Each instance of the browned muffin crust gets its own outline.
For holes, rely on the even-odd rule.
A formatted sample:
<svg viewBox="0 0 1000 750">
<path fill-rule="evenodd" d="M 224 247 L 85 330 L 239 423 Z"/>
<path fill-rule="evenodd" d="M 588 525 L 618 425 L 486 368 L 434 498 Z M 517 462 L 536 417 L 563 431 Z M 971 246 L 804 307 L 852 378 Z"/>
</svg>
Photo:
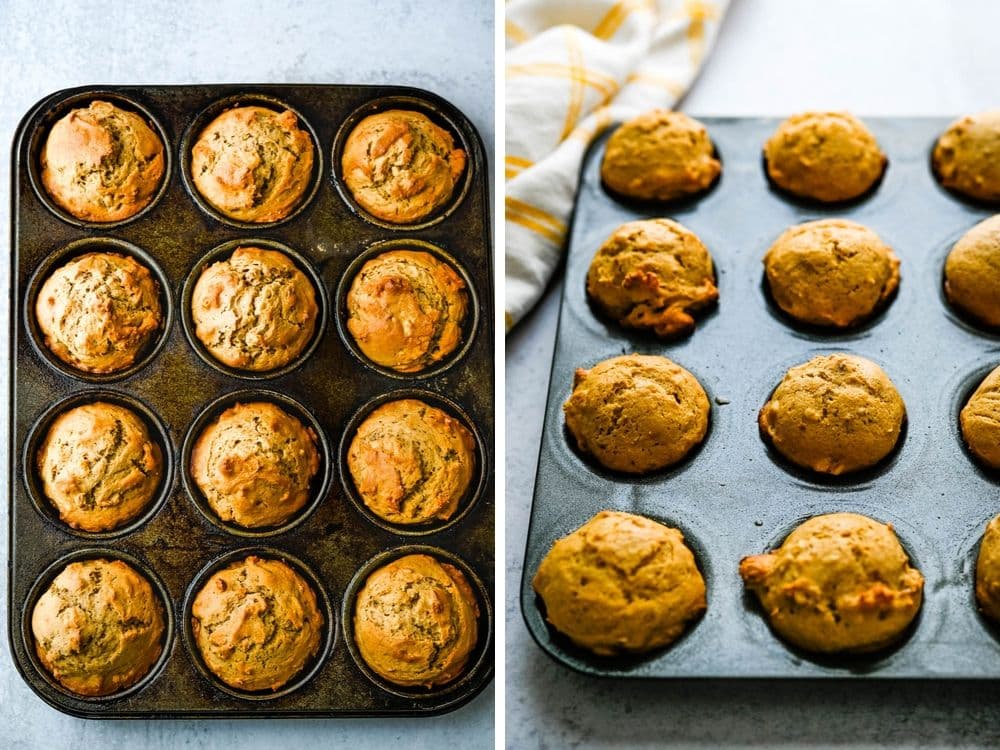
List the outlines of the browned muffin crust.
<svg viewBox="0 0 1000 750">
<path fill-rule="evenodd" d="M 994 328 L 1000 327 L 1000 215 L 995 215 L 976 224 L 957 241 L 947 256 L 944 273 L 944 288 L 949 303 L 961 312 L 982 324 Z"/>
<path fill-rule="evenodd" d="M 1000 161 L 996 158 L 1000 150 L 1000 108 L 963 117 L 953 122 L 939 138 L 932 153 L 932 162 L 935 173 L 943 186 L 978 200 L 994 203 L 1000 201 Z"/>
<path fill-rule="evenodd" d="M 995 622 L 1000 624 L 1000 516 L 996 516 L 987 524 L 980 544 L 975 573 L 975 594 L 977 603 L 983 614 Z"/>
<path fill-rule="evenodd" d="M 985 465 L 994 469 L 1000 469 L 1000 367 L 997 367 L 986 376 L 960 411 L 960 426 L 963 437 L 970 451 Z"/>
</svg>

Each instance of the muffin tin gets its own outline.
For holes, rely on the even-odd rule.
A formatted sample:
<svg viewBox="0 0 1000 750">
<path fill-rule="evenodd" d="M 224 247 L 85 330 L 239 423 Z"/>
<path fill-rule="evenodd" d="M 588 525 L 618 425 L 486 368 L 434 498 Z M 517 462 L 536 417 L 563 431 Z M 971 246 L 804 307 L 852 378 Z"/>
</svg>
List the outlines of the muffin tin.
<svg viewBox="0 0 1000 750">
<path fill-rule="evenodd" d="M 471 700 L 493 677 L 494 512 L 493 447 L 494 417 L 492 316 L 478 309 L 493 302 L 487 163 L 479 135 L 461 112 L 435 94 L 411 88 L 334 85 L 201 85 L 197 86 L 87 87 L 56 92 L 38 103 L 20 122 L 13 153 L 11 348 L 9 635 L 13 660 L 27 683 L 47 702 L 65 713 L 94 718 L 420 716 L 447 712 Z M 422 545 L 443 560 L 456 560 L 467 572 L 480 605 L 480 643 L 465 674 L 452 684 L 433 690 L 397 690 L 372 678 L 352 653 L 349 601 L 370 561 L 406 552 L 411 536 L 373 522 L 347 496 L 352 487 L 340 447 L 343 432 L 377 401 L 412 395 L 416 389 L 465 420 L 477 437 L 478 475 L 455 520 L 420 535 Z M 79 697 L 56 684 L 34 655 L 30 621 L 34 603 L 67 561 L 89 557 L 123 558 L 147 576 L 164 601 L 168 624 L 163 658 L 140 683 L 126 691 L 102 698 Z M 324 644 L 314 662 L 288 686 L 273 693 L 244 694 L 226 687 L 206 671 L 191 646 L 189 606 L 198 583 L 226 562 L 256 553 L 286 560 L 312 580 L 327 623 Z M 380 243 L 411 240 L 449 257 L 469 284 L 471 307 L 462 350 L 434 372 L 411 378 L 382 372 L 354 354 L 341 334 L 345 309 L 336 291 L 358 257 Z M 186 457 L 197 427 L 230 403 L 252 399 L 275 402 L 318 426 L 323 466 L 313 483 L 314 499 L 283 527 L 248 531 L 225 525 L 203 508 L 187 472 Z M 242 373 L 212 362 L 192 337 L 186 308 L 192 277 L 210 255 L 223 255 L 240 243 L 285 247 L 319 285 L 320 320 L 313 346 L 297 361 L 275 373 Z M 65 407 L 104 398 L 135 407 L 165 451 L 164 487 L 147 512 L 121 529 L 93 535 L 66 527 L 39 491 L 34 456 L 50 420 Z M 39 285 L 58 263 L 95 248 L 130 253 L 152 269 L 162 287 L 166 326 L 134 368 L 111 375 L 80 374 L 49 355 L 34 323 L 33 304 Z M 193 194 L 182 173 L 199 123 L 240 102 L 293 108 L 315 141 L 317 163 L 313 190 L 288 220 L 251 226 L 222 218 Z M 36 160 L 48 129 L 60 116 L 97 98 L 143 113 L 163 138 L 167 154 L 164 185 L 150 206 L 131 219 L 111 224 L 83 223 L 55 207 L 40 185 Z M 420 226 L 391 226 L 372 220 L 343 196 L 336 165 L 342 125 L 365 113 L 395 107 L 419 109 L 452 132 L 469 157 L 466 178 L 447 207 Z"/>
<path fill-rule="evenodd" d="M 1000 333 L 975 327 L 952 310 L 944 298 L 942 280 L 944 259 L 955 241 L 994 210 L 966 201 L 937 185 L 929 164 L 932 145 L 951 120 L 935 118 L 864 118 L 890 159 L 883 179 L 870 193 L 850 203 L 830 206 L 796 200 L 768 184 L 761 149 L 780 121 L 766 118 L 703 118 L 724 165 L 720 181 L 703 196 L 667 205 L 627 203 L 614 198 L 601 185 L 600 164 L 608 134 L 593 144 L 586 157 L 569 240 L 568 258 L 521 585 L 521 606 L 529 630 L 545 652 L 567 667 L 596 676 L 658 678 L 880 678 L 959 679 L 1000 677 L 1000 631 L 978 614 L 973 591 L 975 560 L 986 522 L 1000 511 L 1000 474 L 981 468 L 964 447 L 958 425 L 958 413 L 977 385 L 1000 361 Z M 891 524 L 926 581 L 923 608 L 905 638 L 891 649 L 870 656 L 818 657 L 791 648 L 771 632 L 755 597 L 746 592 L 737 571 L 741 557 L 775 548 L 794 527 L 811 515 L 852 510 Z M 679 528 L 694 552 L 707 586 L 708 611 L 673 646 L 643 655 L 602 658 L 576 647 L 545 623 L 543 605 L 532 590 L 531 579 L 552 543 L 606 508 L 637 513 Z M 622 353 L 663 354 L 691 371 L 703 385 L 711 401 L 710 428 L 703 445 L 677 467 L 639 478 L 609 472 L 578 452 L 565 427 L 561 406 L 571 393 L 574 370 Z M 757 428 L 757 414 L 788 368 L 821 353 L 848 351 L 877 361 L 894 381 L 908 407 L 907 427 L 896 450 L 879 465 L 855 475 L 829 478 L 792 467 L 764 443 Z M 659 216 L 674 218 L 699 235 L 714 256 L 720 305 L 700 318 L 691 337 L 667 343 L 604 318 L 588 304 L 584 280 L 594 252 L 620 223 Z M 849 218 L 873 228 L 901 257 L 901 285 L 893 300 L 857 329 L 838 333 L 795 324 L 768 299 L 762 259 L 770 244 L 790 225 L 825 217 Z"/>
</svg>

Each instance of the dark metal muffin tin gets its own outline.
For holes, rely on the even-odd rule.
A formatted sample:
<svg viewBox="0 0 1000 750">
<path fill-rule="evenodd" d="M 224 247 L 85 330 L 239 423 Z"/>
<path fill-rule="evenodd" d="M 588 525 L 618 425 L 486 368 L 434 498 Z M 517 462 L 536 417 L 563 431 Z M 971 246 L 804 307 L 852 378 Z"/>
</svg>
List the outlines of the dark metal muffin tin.
<svg viewBox="0 0 1000 750">
<path fill-rule="evenodd" d="M 56 92 L 37 104 L 20 123 L 13 150 L 11 353 L 9 636 L 14 661 L 27 683 L 47 702 L 66 713 L 93 718 L 415 716 L 442 713 L 470 701 L 492 678 L 494 553 L 492 260 L 487 167 L 481 142 L 472 124 L 450 104 L 434 94 L 410 88 L 324 85 L 201 85 L 197 86 L 91 87 Z M 340 446 L 343 430 L 377 399 L 411 396 L 415 387 L 466 420 L 477 437 L 478 474 L 456 520 L 419 537 L 442 561 L 457 559 L 468 572 L 480 605 L 480 643 L 465 675 L 441 690 L 396 690 L 372 678 L 352 655 L 347 589 L 351 602 L 362 572 L 379 555 L 397 556 L 412 537 L 368 519 L 344 492 L 351 487 Z M 163 659 L 136 687 L 105 698 L 82 698 L 62 688 L 44 671 L 34 654 L 30 618 L 36 600 L 68 560 L 100 556 L 126 559 L 148 576 L 164 601 L 168 625 Z M 207 673 L 191 646 L 189 602 L 209 572 L 253 552 L 285 559 L 311 577 L 326 621 L 324 643 L 315 661 L 287 686 L 274 693 L 244 694 L 228 688 Z M 232 241 L 287 246 L 320 284 L 321 321 L 314 351 L 276 374 L 241 373 L 209 362 L 186 334 L 184 289 L 209 253 Z M 452 259 L 470 286 L 471 305 L 464 350 L 426 377 L 392 377 L 352 353 L 342 337 L 344 308 L 335 292 L 356 258 L 377 243 L 409 239 L 430 244 Z M 313 485 L 315 499 L 284 527 L 260 530 L 228 529 L 204 508 L 184 464 L 193 429 L 228 403 L 254 397 L 315 418 L 323 461 Z M 165 451 L 165 490 L 147 513 L 122 529 L 98 535 L 75 531 L 64 525 L 39 491 L 34 457 L 51 419 L 67 407 L 102 398 L 136 407 Z M 136 367 L 108 377 L 78 373 L 49 355 L 34 323 L 33 300 L 54 262 L 100 248 L 135 254 L 161 280 L 166 328 Z M 226 220 L 193 196 L 181 173 L 194 138 L 210 116 L 241 102 L 292 107 L 315 140 L 315 186 L 289 220 L 254 227 Z M 160 195 L 136 218 L 105 225 L 76 221 L 52 204 L 41 186 L 36 163 L 47 130 L 60 116 L 99 98 L 138 111 L 158 130 L 166 145 L 166 177 Z M 450 204 L 419 226 L 389 226 L 372 220 L 343 196 L 337 164 L 341 125 L 366 113 L 396 107 L 419 109 L 450 131 L 468 155 L 467 175 Z"/>
<path fill-rule="evenodd" d="M 626 204 L 608 195 L 600 183 L 600 163 L 607 135 L 593 145 L 586 158 L 570 235 L 566 275 L 521 586 L 521 605 L 530 632 L 542 648 L 561 664 L 597 676 L 660 678 L 1000 678 L 1000 634 L 976 609 L 973 591 L 975 559 L 985 524 L 1000 511 L 1000 476 L 979 466 L 965 449 L 958 427 L 958 412 L 981 379 L 1000 362 L 1000 335 L 971 325 L 952 310 L 942 294 L 943 260 L 956 240 L 993 210 L 964 201 L 937 185 L 930 166 L 931 148 L 950 120 L 933 118 L 865 118 L 890 160 L 883 180 L 871 193 L 847 205 L 825 206 L 796 200 L 768 185 L 760 149 L 779 123 L 777 119 L 704 118 L 724 166 L 719 182 L 704 196 L 665 206 Z M 758 604 L 745 590 L 737 571 L 741 557 L 774 549 L 795 526 L 812 515 L 851 510 L 890 523 L 926 580 L 923 609 L 903 641 L 889 650 L 865 657 L 816 657 L 791 648 L 771 632 Z M 707 586 L 708 611 L 673 646 L 636 657 L 600 658 L 574 646 L 549 626 L 530 582 L 552 543 L 606 508 L 638 513 L 680 528 L 694 552 Z M 605 470 L 578 452 L 564 426 L 562 403 L 570 396 L 574 370 L 631 351 L 667 356 L 695 374 L 711 400 L 710 428 L 703 447 L 676 468 L 635 478 Z M 881 364 L 907 403 L 908 427 L 897 450 L 873 470 L 833 479 L 790 467 L 760 439 L 756 415 L 788 368 L 823 352 L 851 351 Z M 587 302 L 584 280 L 594 252 L 620 223 L 659 216 L 673 217 L 699 235 L 714 256 L 720 295 L 719 306 L 699 319 L 692 336 L 667 343 L 602 318 Z M 835 333 L 795 325 L 769 301 L 761 261 L 770 244 L 790 225 L 825 217 L 852 219 L 873 228 L 901 257 L 901 287 L 889 305 L 854 331 Z"/>
</svg>

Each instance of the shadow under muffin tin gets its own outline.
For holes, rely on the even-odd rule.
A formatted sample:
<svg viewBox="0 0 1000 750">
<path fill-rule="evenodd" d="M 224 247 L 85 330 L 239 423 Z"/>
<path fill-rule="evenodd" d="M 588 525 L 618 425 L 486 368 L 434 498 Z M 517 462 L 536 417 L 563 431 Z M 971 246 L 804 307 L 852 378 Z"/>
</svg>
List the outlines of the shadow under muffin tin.
<svg viewBox="0 0 1000 750">
<path fill-rule="evenodd" d="M 485 156 L 477 133 L 462 113 L 434 94 L 410 88 L 319 85 L 211 86 L 83 88 L 58 92 L 39 102 L 22 120 L 17 135 L 12 173 L 14 205 L 11 365 L 10 638 L 15 663 L 27 683 L 48 703 L 69 714 L 92 717 L 259 717 L 432 715 L 457 708 L 479 693 L 492 678 L 494 547 L 493 433 L 494 429 L 492 316 L 480 314 L 479 303 L 492 306 L 492 260 Z M 372 678 L 346 642 L 350 635 L 348 605 L 374 559 L 406 553 L 414 531 L 430 553 L 465 568 L 480 605 L 479 643 L 465 673 L 455 682 L 430 690 L 397 690 Z M 35 602 L 68 561 L 98 557 L 124 558 L 148 578 L 164 601 L 168 624 L 163 659 L 133 689 L 101 698 L 85 698 L 61 688 L 37 661 L 29 622 Z M 191 646 L 189 601 L 212 570 L 254 553 L 285 560 L 302 570 L 315 588 L 326 622 L 325 642 L 315 660 L 279 691 L 247 694 L 232 690 L 207 673 Z M 452 521 L 411 530 L 377 523 L 356 504 L 340 444 L 344 432 L 380 401 L 421 395 L 462 419 L 476 437 L 478 468 L 469 492 Z M 410 238 L 450 259 L 469 286 L 470 309 L 460 349 L 442 366 L 408 377 L 384 372 L 360 357 L 342 336 L 344 309 L 333 299 L 358 257 L 384 242 L 404 243 Z M 322 459 L 309 504 L 284 525 L 273 529 L 243 529 L 216 519 L 193 487 L 186 463 L 194 433 L 228 404 L 270 400 L 314 426 Z M 209 256 L 220 260 L 239 245 L 285 248 L 316 285 L 320 319 L 314 339 L 299 359 L 274 373 L 240 372 L 213 361 L 191 334 L 187 291 Z M 116 401 L 138 410 L 164 450 L 164 480 L 148 511 L 120 529 L 94 534 L 69 529 L 39 490 L 36 451 L 53 417 L 73 406 L 98 400 Z M 97 250 L 132 254 L 152 271 L 160 284 L 165 323 L 135 366 L 116 374 L 94 375 L 67 367 L 48 352 L 34 321 L 34 298 L 49 272 L 74 256 Z M 252 225 L 225 219 L 193 192 L 183 174 L 189 149 L 203 126 L 226 108 L 245 104 L 292 109 L 315 141 L 314 183 L 292 215 L 279 222 Z M 166 156 L 165 181 L 150 206 L 126 221 L 104 224 L 77 221 L 53 204 L 38 180 L 38 155 L 50 126 L 63 115 L 98 99 L 141 113 L 163 139 Z M 448 204 L 422 224 L 395 226 L 372 220 L 344 195 L 336 162 L 346 124 L 388 108 L 416 109 L 450 131 L 468 155 L 466 173 Z"/>
</svg>

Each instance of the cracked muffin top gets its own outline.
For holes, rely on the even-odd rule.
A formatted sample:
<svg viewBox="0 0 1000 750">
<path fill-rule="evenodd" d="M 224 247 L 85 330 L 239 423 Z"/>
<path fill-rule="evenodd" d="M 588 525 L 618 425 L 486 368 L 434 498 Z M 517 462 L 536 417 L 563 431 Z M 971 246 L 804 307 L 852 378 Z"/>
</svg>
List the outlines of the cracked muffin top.
<svg viewBox="0 0 1000 750">
<path fill-rule="evenodd" d="M 31 621 L 36 653 L 44 668 L 68 690 L 83 696 L 103 696 L 127 689 L 147 674 L 161 654 L 164 629 L 163 604 L 146 578 L 125 562 L 117 560 L 94 559 L 70 563 L 59 573 L 34 607 Z"/>
<path fill-rule="evenodd" d="M 314 147 L 310 135 L 299 126 L 295 114 L 288 110 L 281 112 L 258 106 L 242 106 L 225 111 L 204 128 L 192 149 L 191 160 L 191 177 L 199 193 L 217 210 L 229 218 L 250 223 L 280 222 L 297 208 L 311 183 L 314 157 Z"/>
<path fill-rule="evenodd" d="M 946 258 L 944 273 L 944 286 L 947 299 L 952 306 L 984 325 L 995 328 L 1000 327 L 1000 214 L 980 222 L 965 233 L 955 244 Z"/>
<path fill-rule="evenodd" d="M 226 260 L 214 263 L 203 270 L 192 291 L 191 312 L 197 337 L 217 360 L 230 367 L 256 372 L 278 369 L 290 363 L 304 351 L 313 337 L 318 317 L 316 291 L 308 277 L 282 252 L 254 247 L 239 247 Z"/>
<path fill-rule="evenodd" d="M 983 463 L 994 470 L 1000 468 L 1000 367 L 997 367 L 986 376 L 963 407 L 960 414 L 960 426 L 963 437 L 970 451 Z"/>
<path fill-rule="evenodd" d="M 996 516 L 988 523 L 981 541 L 977 558 L 975 577 L 975 594 L 978 605 L 982 612 L 993 621 L 1000 623 L 1000 516 Z"/>
<path fill-rule="evenodd" d="M 233 405 L 202 431 L 192 449 L 190 464 L 191 476 L 212 509 L 221 520 L 252 528 L 282 525 L 301 509 L 309 499 L 311 481 L 319 469 L 320 459 L 313 430 L 275 405 L 265 402 Z"/>
<path fill-rule="evenodd" d="M 301 672 L 320 647 L 324 617 L 318 608 L 316 594 L 302 576 L 283 561 L 250 556 L 214 573 L 193 599 L 191 627 L 195 643 L 207 668 L 228 686 L 245 691 L 278 690 Z"/>
<path fill-rule="evenodd" d="M 39 290 L 35 307 L 36 320 L 49 350 L 62 361 L 82 371 L 101 374 L 118 372 L 131 366 L 159 329 L 162 322 L 158 283 L 147 268 L 132 257 L 110 252 L 97 252 L 79 256 L 53 271 Z"/>
<path fill-rule="evenodd" d="M 139 115 L 103 101 L 94 101 L 87 108 L 74 109 L 53 125 L 41 153 L 41 177 L 45 190 L 57 204 L 78 219 L 94 222 L 112 222 L 127 219 L 145 208 L 156 194 L 165 171 L 164 146 L 159 137 Z"/>
<path fill-rule="evenodd" d="M 943 186 L 975 199 L 990 202 L 1000 201 L 1000 163 L 997 158 L 1000 148 L 1000 108 L 963 117 L 953 122 L 939 138 L 932 153 L 932 163 L 935 174 Z"/>
<path fill-rule="evenodd" d="M 375 673 L 395 685 L 433 687 L 452 682 L 461 675 L 478 640 L 478 605 L 467 579 L 458 568 L 423 554 L 413 554 L 396 559 L 371 573 L 357 595 L 353 616 L 354 639 L 362 658 Z"/>
<path fill-rule="evenodd" d="M 342 156 L 342 172 L 344 182 L 358 204 L 375 217 L 395 224 L 411 224 L 423 220 L 448 201 L 465 169 L 467 156 L 463 150 L 456 148 L 451 134 L 435 124 L 420 111 L 390 110 L 368 116 L 361 120 L 346 139 Z"/>
<path fill-rule="evenodd" d="M 73 528 L 94 532 L 114 529 L 130 521 L 146 508 L 156 492 L 163 474 L 162 449 L 150 436 L 145 423 L 133 411 L 117 404 L 96 402 L 73 408 L 61 414 L 53 421 L 37 454 L 38 470 L 45 495 L 57 509 L 61 520 Z"/>
</svg>

